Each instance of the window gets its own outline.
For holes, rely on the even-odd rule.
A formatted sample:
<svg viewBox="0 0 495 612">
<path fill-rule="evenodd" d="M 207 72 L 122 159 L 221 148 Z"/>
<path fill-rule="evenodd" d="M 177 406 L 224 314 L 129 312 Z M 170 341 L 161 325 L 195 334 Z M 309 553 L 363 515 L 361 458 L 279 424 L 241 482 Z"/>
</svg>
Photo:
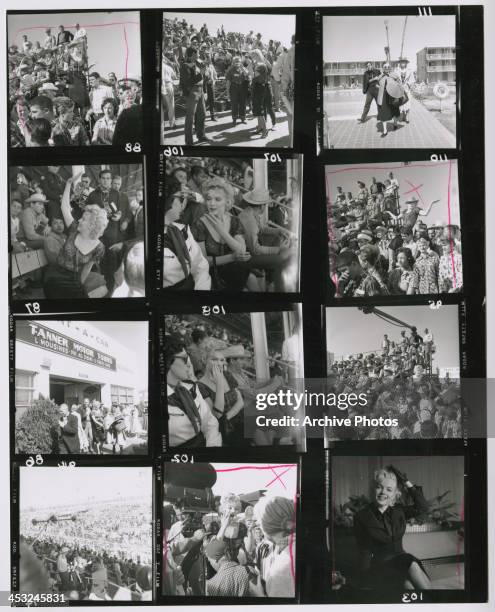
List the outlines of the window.
<svg viewBox="0 0 495 612">
<path fill-rule="evenodd" d="M 34 373 L 20 370 L 16 370 L 15 377 L 15 403 L 16 407 L 27 407 L 32 405 L 34 394 Z"/>
<path fill-rule="evenodd" d="M 122 406 L 126 405 L 129 406 L 134 406 L 134 389 L 121 386 L 111 385 L 111 396 L 112 404 L 118 404 Z"/>
</svg>

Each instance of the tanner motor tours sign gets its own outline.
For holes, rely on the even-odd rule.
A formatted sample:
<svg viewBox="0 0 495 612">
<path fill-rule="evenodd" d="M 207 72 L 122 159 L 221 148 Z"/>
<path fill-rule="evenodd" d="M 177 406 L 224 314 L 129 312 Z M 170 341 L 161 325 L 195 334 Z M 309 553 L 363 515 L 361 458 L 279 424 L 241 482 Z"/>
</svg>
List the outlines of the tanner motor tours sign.
<svg viewBox="0 0 495 612">
<path fill-rule="evenodd" d="M 37 346 L 37 347 L 70 357 L 96 366 L 115 371 L 116 369 L 116 359 L 109 355 L 40 324 L 41 323 L 30 321 L 18 321 L 16 324 L 16 340 Z"/>
</svg>

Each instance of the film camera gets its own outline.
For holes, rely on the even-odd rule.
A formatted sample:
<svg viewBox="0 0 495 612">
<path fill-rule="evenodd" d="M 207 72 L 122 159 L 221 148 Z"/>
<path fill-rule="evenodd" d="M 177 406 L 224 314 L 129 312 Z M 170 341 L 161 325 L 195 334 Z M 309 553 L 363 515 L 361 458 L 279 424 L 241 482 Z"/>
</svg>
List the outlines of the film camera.
<svg viewBox="0 0 495 612">
<path fill-rule="evenodd" d="M 215 502 L 212 487 L 216 481 L 216 472 L 211 464 L 167 464 L 164 473 L 164 480 L 163 499 L 180 508 L 184 516 L 182 534 L 189 539 L 197 529 L 206 529 L 203 520 L 204 516 L 215 512 Z M 210 534 L 218 534 L 219 526 L 216 521 L 211 521 L 208 530 Z M 171 517 L 164 516 L 165 528 L 169 529 L 171 524 L 167 525 Z"/>
</svg>

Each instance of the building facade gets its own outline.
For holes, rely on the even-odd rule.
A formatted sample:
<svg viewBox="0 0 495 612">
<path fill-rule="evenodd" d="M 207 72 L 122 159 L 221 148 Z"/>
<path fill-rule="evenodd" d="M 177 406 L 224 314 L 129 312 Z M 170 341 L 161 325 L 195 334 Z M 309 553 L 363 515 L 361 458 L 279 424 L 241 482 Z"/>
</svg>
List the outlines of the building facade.
<svg viewBox="0 0 495 612">
<path fill-rule="evenodd" d="M 456 47 L 426 47 L 417 52 L 417 82 L 434 83 L 440 82 L 449 83 L 455 83 L 456 79 Z"/>
<path fill-rule="evenodd" d="M 380 70 L 383 64 L 383 60 L 379 61 L 372 61 L 351 62 L 325 62 L 323 69 L 323 83 L 326 88 L 362 87 L 363 74 L 366 70 L 367 64 L 371 62 L 373 67 Z"/>
<path fill-rule="evenodd" d="M 85 398 L 98 400 L 109 408 L 114 402 L 126 407 L 137 404 L 145 390 L 140 387 L 136 357 L 134 353 L 88 321 L 21 320 L 16 322 L 15 333 L 15 401 L 17 418 L 36 400 L 42 398 L 54 400 L 56 404 L 81 404 Z M 148 326 L 147 322 L 135 321 L 135 325 Z"/>
</svg>

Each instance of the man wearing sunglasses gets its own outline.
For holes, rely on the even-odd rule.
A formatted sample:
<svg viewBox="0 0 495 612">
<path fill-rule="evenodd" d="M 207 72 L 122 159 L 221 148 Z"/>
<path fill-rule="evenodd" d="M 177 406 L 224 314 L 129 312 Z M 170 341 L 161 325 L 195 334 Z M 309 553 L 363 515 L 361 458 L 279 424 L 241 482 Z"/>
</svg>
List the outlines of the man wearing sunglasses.
<svg viewBox="0 0 495 612">
<path fill-rule="evenodd" d="M 179 448 L 206 447 L 222 446 L 222 440 L 217 421 L 192 379 L 194 375 L 192 365 L 183 343 L 180 339 L 173 336 L 167 336 L 165 340 L 165 349 L 164 353 L 167 376 L 167 398 L 169 443 L 171 447 Z"/>
</svg>

